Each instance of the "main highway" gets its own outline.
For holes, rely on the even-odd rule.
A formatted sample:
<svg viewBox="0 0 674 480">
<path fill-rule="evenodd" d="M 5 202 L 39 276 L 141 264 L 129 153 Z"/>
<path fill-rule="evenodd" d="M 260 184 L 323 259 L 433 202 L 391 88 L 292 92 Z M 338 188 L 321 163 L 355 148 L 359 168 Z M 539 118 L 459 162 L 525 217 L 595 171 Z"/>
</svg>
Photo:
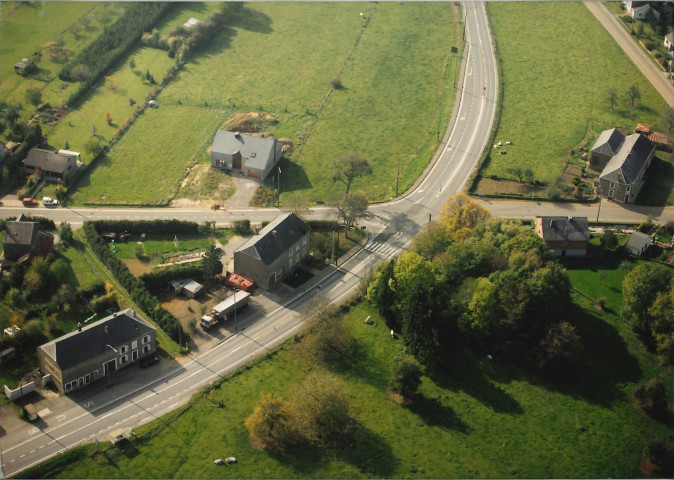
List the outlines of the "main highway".
<svg viewBox="0 0 674 480">
<path fill-rule="evenodd" d="M 351 294 L 362 277 L 382 261 L 396 256 L 409 245 L 413 236 L 432 218 L 438 215 L 447 198 L 463 188 L 484 149 L 493 125 L 498 89 L 496 62 L 484 4 L 479 2 L 463 3 L 465 18 L 466 49 L 464 53 L 464 67 L 457 86 L 458 107 L 434 162 L 418 185 L 404 196 L 388 203 L 372 206 L 364 222 L 371 235 L 365 247 L 337 268 L 329 267 L 309 285 L 288 296 L 274 310 L 250 315 L 237 326 L 237 332 L 211 349 L 163 369 L 149 382 L 117 381 L 107 389 L 100 385 L 69 397 L 70 404 L 56 415 L 47 416 L 38 425 L 27 425 L 0 437 L 1 466 L 5 476 L 11 476 L 83 442 L 103 441 L 112 429 L 134 427 L 158 418 L 188 401 L 192 394 L 215 380 L 267 352 L 294 334 L 302 325 L 302 313 L 313 299 L 319 295 L 331 302 L 340 302 Z M 254 222 L 271 219 L 280 213 L 278 209 L 248 209 L 226 212 L 186 209 L 41 209 L 37 212 L 55 220 L 81 224 L 84 220 L 101 218 L 134 219 L 170 218 L 202 222 L 215 220 L 217 224 L 230 223 L 235 219 L 247 218 Z M 331 209 L 313 209 L 309 218 L 323 218 L 333 215 Z M 0 217 L 15 216 L 25 209 L 0 207 Z M 120 372 L 118 378 L 125 378 L 126 373 Z M 536 208 L 529 203 L 527 209 Z"/>
</svg>

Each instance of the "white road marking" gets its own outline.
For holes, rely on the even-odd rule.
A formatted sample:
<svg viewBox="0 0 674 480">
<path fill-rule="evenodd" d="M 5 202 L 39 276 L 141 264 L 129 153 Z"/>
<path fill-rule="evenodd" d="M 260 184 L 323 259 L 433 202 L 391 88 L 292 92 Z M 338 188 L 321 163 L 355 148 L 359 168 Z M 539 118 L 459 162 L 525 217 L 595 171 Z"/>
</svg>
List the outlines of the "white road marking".
<svg viewBox="0 0 674 480">
<path fill-rule="evenodd" d="M 57 416 L 56 419 L 59 422 L 63 422 L 66 418 L 66 416 L 62 414 L 62 415 Z"/>
<path fill-rule="evenodd" d="M 31 428 L 28 432 L 30 436 L 31 435 L 32 435 L 38 432 L 40 430 L 36 427 Z"/>
</svg>

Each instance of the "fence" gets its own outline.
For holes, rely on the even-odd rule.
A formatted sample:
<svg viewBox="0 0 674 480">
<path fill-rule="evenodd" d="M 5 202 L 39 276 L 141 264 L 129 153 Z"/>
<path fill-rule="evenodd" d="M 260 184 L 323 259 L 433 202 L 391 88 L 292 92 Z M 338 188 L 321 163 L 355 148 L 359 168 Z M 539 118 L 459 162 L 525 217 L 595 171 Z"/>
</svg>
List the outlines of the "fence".
<svg viewBox="0 0 674 480">
<path fill-rule="evenodd" d="M 16 400 L 29 393 L 33 392 L 35 389 L 35 385 L 34 381 L 29 383 L 21 386 L 13 390 L 8 387 L 4 385 L 5 394 L 10 401 Z"/>
</svg>

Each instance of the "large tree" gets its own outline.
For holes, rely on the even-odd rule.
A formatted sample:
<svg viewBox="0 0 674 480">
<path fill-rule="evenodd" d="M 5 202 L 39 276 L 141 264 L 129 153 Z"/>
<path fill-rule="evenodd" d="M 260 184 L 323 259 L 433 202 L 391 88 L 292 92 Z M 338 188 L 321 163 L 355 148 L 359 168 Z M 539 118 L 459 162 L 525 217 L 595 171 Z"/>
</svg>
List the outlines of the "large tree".
<svg viewBox="0 0 674 480">
<path fill-rule="evenodd" d="M 203 262 L 202 266 L 204 274 L 207 278 L 216 276 L 221 274 L 223 269 L 223 265 L 220 259 L 223 251 L 214 244 L 209 247 L 209 248 L 203 258 Z"/>
<path fill-rule="evenodd" d="M 409 357 L 405 357 L 403 360 L 394 364 L 392 370 L 392 377 L 390 381 L 389 387 L 392 392 L 397 393 L 407 399 L 412 398 L 417 392 L 418 388 L 421 384 L 422 368 L 418 363 Z"/>
<path fill-rule="evenodd" d="M 635 267 L 623 280 L 623 288 L 624 306 L 622 312 L 623 319 L 631 323 L 633 329 L 647 340 L 652 338 L 652 318 L 648 311 L 654 303 L 659 293 L 667 291 L 672 275 L 670 269 L 661 265 L 649 264 L 642 264 Z"/>
<path fill-rule="evenodd" d="M 464 193 L 459 193 L 449 198 L 446 204 L 443 206 L 440 218 L 440 222 L 445 225 L 447 232 L 451 240 L 460 240 L 467 237 L 470 233 L 472 229 L 482 221 L 490 217 L 490 213 L 480 205 L 470 199 Z"/>
<path fill-rule="evenodd" d="M 254 409 L 251 415 L 247 417 L 244 423 L 249 432 L 251 440 L 255 446 L 273 451 L 277 451 L 283 449 L 292 436 L 290 424 L 292 413 L 290 406 L 286 400 L 273 394 L 261 394 L 259 403 Z"/>
<path fill-rule="evenodd" d="M 394 330 L 399 330 L 400 325 L 398 319 L 398 315 L 395 303 L 395 277 L 394 273 L 395 263 L 394 259 L 381 264 L 373 280 L 368 287 L 367 292 L 367 298 L 378 310 L 379 314 L 383 317 L 388 327 Z"/>
<path fill-rule="evenodd" d="M 634 107 L 635 101 L 641 98 L 641 94 L 640 91 L 636 85 L 631 85 L 628 89 L 627 93 L 630 98 L 631 102 L 631 106 Z"/>
<path fill-rule="evenodd" d="M 367 160 L 355 152 L 349 152 L 334 159 L 333 164 L 334 170 L 332 176 L 333 183 L 339 181 L 345 185 L 345 195 L 348 195 L 352 183 L 354 179 L 362 176 L 371 174 L 372 170 Z"/>
<path fill-rule="evenodd" d="M 363 217 L 367 211 L 368 205 L 367 195 L 361 191 L 357 191 L 357 192 L 338 198 L 335 202 L 338 218 L 343 222 L 347 229 L 353 226 L 359 218 Z"/>
</svg>

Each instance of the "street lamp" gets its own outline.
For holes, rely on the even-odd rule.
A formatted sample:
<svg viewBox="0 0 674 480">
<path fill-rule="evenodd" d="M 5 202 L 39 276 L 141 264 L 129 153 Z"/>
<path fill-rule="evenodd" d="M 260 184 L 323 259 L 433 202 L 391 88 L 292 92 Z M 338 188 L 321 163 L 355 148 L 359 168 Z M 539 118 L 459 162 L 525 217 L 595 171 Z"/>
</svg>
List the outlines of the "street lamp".
<svg viewBox="0 0 674 480">
<path fill-rule="evenodd" d="M 234 318 L 235 328 L 235 332 L 238 332 L 237 316 L 236 299 L 235 297 L 236 293 L 238 290 L 235 286 L 234 288 L 234 292 L 233 296 L 234 304 Z"/>
<path fill-rule="evenodd" d="M 280 179 L 281 169 L 279 166 L 278 171 L 278 191 L 277 202 L 277 206 L 281 207 L 280 206 Z"/>
<path fill-rule="evenodd" d="M 106 361 L 104 370 L 106 375 L 106 389 L 108 388 L 109 384 L 109 377 L 110 371 L 109 373 L 108 353 L 108 348 L 112 349 L 115 353 L 118 353 L 117 349 L 108 344 L 106 344 L 106 351 L 105 349 L 106 355 Z"/>
</svg>

